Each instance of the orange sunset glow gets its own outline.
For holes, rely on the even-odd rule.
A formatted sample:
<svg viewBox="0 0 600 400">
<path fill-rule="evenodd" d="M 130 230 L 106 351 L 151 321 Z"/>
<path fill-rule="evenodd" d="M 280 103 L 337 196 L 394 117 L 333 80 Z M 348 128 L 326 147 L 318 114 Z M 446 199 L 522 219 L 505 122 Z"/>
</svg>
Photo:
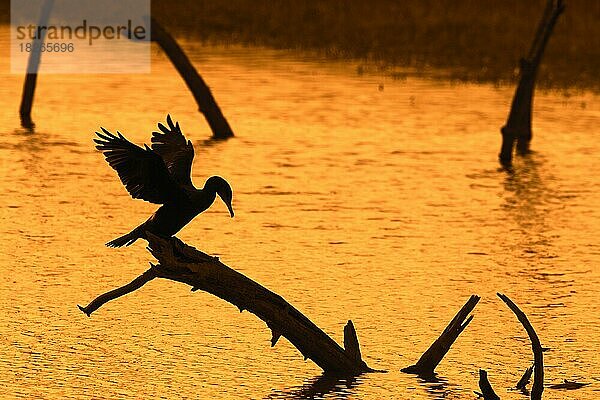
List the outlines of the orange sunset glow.
<svg viewBox="0 0 600 400">
<path fill-rule="evenodd" d="M 449 399 L 504 399 L 591 400 L 600 392 L 600 130 L 600 2 L 595 0 L 475 1 L 471 0 L 281 1 L 148 0 L 81 2 L 70 0 L 6 0 L 0 6 L 0 171 L 0 263 L 3 273 L 0 282 L 0 399 Z"/>
</svg>

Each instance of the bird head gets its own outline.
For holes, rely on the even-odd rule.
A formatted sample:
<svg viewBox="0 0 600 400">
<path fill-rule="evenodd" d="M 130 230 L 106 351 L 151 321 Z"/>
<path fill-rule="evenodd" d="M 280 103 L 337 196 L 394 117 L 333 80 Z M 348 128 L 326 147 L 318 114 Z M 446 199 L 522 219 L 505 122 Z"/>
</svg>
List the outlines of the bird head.
<svg viewBox="0 0 600 400">
<path fill-rule="evenodd" d="M 228 182 L 220 176 L 211 176 L 207 181 L 204 188 L 216 192 L 226 205 L 229 211 L 232 218 L 234 217 L 234 212 L 232 206 L 232 195 L 233 197 L 232 189 Z"/>
</svg>

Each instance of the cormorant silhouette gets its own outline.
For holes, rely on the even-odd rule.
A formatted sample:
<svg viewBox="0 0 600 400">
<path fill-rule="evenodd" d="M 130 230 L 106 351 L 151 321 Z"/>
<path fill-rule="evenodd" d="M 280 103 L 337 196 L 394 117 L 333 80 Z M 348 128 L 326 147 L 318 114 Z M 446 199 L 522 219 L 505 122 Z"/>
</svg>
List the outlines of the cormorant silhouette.
<svg viewBox="0 0 600 400">
<path fill-rule="evenodd" d="M 139 238 L 147 239 L 146 232 L 165 237 L 171 237 L 187 224 L 197 215 L 210 207 L 218 194 L 228 207 L 231 217 L 235 216 L 232 206 L 232 189 L 226 180 L 218 176 L 213 176 L 208 179 L 202 189 L 196 189 L 191 181 L 191 169 L 194 156 L 193 144 L 183 136 L 178 122 L 174 125 L 171 116 L 167 115 L 168 128 L 158 122 L 159 132 L 153 132 L 151 140 L 152 144 L 151 148 L 146 145 L 142 148 L 130 142 L 118 130 L 116 136 L 101 126 L 102 133 L 96 132 L 98 138 L 94 139 L 97 149 L 103 152 L 107 162 L 116 172 L 129 193 L 135 199 L 140 199 L 156 204 L 163 204 L 149 219 L 128 233 L 107 243 L 107 247 L 116 247 L 129 246 Z"/>
</svg>

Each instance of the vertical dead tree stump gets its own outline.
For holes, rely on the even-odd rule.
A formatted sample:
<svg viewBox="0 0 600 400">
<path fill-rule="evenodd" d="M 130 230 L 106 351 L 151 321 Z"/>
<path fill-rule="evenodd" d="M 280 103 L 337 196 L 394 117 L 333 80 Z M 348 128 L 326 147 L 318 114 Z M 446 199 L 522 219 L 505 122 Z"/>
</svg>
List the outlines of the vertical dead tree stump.
<svg viewBox="0 0 600 400">
<path fill-rule="evenodd" d="M 473 294 L 442 333 L 422 355 L 416 364 L 410 366 L 402 369 L 402 372 L 414 374 L 427 378 L 433 377 L 435 369 L 449 350 L 452 345 L 473 318 L 473 315 L 469 316 L 481 298 Z"/>
<path fill-rule="evenodd" d="M 210 293 L 234 305 L 241 311 L 248 310 L 266 323 L 272 333 L 271 346 L 275 345 L 281 336 L 289 340 L 293 346 L 297 348 L 304 357 L 313 361 L 327 373 L 339 376 L 353 376 L 366 372 L 373 372 L 362 359 L 357 336 L 353 324 L 349 320 L 344 330 L 344 349 L 305 316 L 280 296 L 220 262 L 217 257 L 213 257 L 185 244 L 176 238 L 162 239 L 147 232 L 149 243 L 148 249 L 159 262 L 127 285 L 113 290 L 99 296 L 85 307 L 79 306 L 80 310 L 89 316 L 107 302 L 139 289 L 146 283 L 156 278 L 168 279 L 190 285 L 193 291 L 200 290 Z"/>
<path fill-rule="evenodd" d="M 29 129 L 33 129 L 35 125 L 32 120 L 31 115 L 39 67 L 41 59 L 41 47 L 44 42 L 46 34 L 46 30 L 44 30 L 33 40 L 31 50 L 29 57 L 19 112 L 22 127 Z M 48 22 L 55 0 L 46 0 L 43 5 L 39 19 L 38 26 L 46 26 Z"/>
<path fill-rule="evenodd" d="M 201 113 L 203 114 L 213 133 L 213 138 L 218 139 L 226 139 L 234 136 L 232 129 L 222 113 L 208 86 L 194 67 L 187 56 L 174 38 L 153 18 L 150 19 L 151 33 L 151 40 L 157 43 L 166 54 L 181 76 L 192 93 Z"/>
<path fill-rule="evenodd" d="M 512 161 L 512 156 L 515 140 L 517 143 L 517 153 L 523 155 L 528 153 L 532 136 L 531 121 L 533 98 L 537 73 L 544 51 L 559 15 L 564 11 L 565 6 L 563 0 L 548 0 L 546 7 L 527 57 L 520 60 L 520 66 L 519 70 L 520 76 L 506 124 L 501 128 L 502 142 L 499 158 L 500 163 L 506 168 L 510 168 Z"/>
</svg>

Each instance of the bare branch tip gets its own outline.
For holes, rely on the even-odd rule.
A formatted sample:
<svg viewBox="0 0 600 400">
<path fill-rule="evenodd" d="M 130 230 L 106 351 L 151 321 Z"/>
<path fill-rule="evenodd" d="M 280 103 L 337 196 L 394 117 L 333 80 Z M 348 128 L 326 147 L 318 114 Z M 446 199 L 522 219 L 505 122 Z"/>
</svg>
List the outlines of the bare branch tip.
<svg viewBox="0 0 600 400">
<path fill-rule="evenodd" d="M 82 311 L 87 317 L 90 317 L 91 315 L 91 313 L 88 313 L 87 308 L 82 306 L 78 304 L 77 305 L 77 306 L 81 312 Z"/>
<path fill-rule="evenodd" d="M 274 347 L 275 345 L 278 341 L 281 336 L 282 336 L 280 332 L 278 332 L 273 329 L 271 329 L 272 333 L 271 343 L 271 347 Z"/>
</svg>

